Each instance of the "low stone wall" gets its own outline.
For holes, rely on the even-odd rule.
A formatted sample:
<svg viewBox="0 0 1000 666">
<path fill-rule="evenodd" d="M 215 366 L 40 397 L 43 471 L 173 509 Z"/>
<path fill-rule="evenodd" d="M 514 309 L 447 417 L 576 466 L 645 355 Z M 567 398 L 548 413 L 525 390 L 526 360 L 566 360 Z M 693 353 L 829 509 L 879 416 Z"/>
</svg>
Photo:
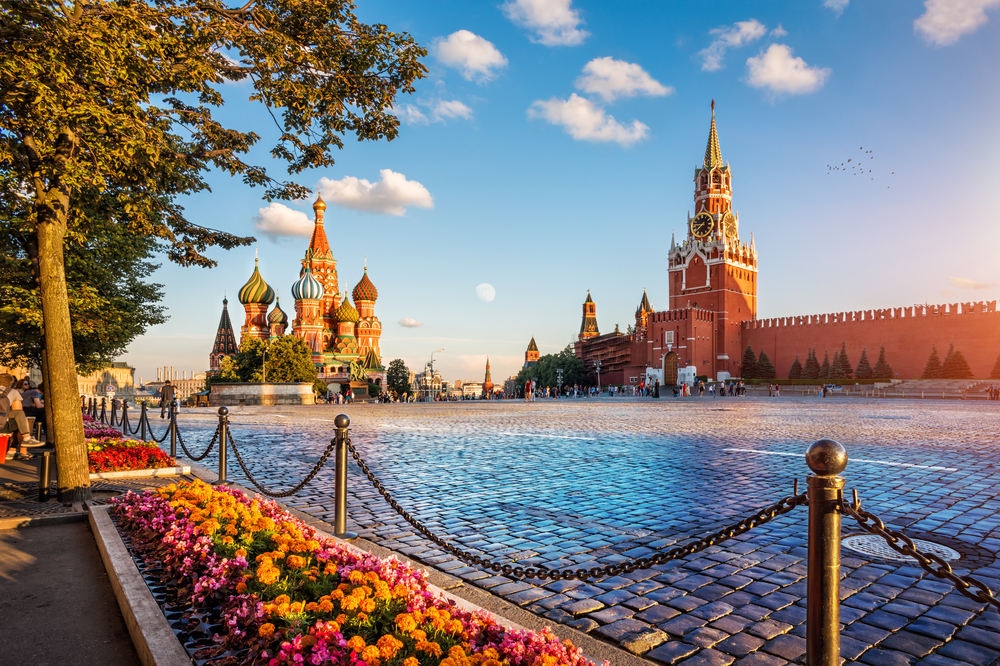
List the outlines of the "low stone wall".
<svg viewBox="0 0 1000 666">
<path fill-rule="evenodd" d="M 308 405 L 315 404 L 315 398 L 311 383 L 216 383 L 211 386 L 209 400 L 212 407 L 222 406 L 275 405 Z"/>
</svg>

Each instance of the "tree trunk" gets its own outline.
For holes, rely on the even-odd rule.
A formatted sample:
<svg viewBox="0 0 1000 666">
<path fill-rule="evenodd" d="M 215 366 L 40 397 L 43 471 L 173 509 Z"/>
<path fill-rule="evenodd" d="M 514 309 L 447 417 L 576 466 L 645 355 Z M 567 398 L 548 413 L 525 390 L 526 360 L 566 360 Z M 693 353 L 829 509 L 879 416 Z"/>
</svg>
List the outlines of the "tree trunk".
<svg viewBox="0 0 1000 666">
<path fill-rule="evenodd" d="M 44 325 L 45 360 L 48 371 L 46 381 L 46 410 L 55 440 L 58 475 L 58 500 L 64 504 L 91 500 L 88 459 L 79 404 L 78 385 L 70 319 L 64 261 L 63 242 L 67 227 L 69 197 L 67 192 L 50 190 L 47 194 L 51 197 L 48 203 L 41 203 L 36 206 L 41 301 Z"/>
</svg>

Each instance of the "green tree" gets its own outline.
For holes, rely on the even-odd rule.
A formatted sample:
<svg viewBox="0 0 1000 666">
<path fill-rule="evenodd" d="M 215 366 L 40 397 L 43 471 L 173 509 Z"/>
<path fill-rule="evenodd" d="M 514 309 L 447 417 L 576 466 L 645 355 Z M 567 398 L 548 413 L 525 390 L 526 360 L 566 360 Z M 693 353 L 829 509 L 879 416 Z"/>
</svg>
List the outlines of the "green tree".
<svg viewBox="0 0 1000 666">
<path fill-rule="evenodd" d="M 814 348 L 810 348 L 807 357 L 806 363 L 803 369 L 802 378 L 809 379 L 819 379 L 820 365 L 816 356 Z"/>
<path fill-rule="evenodd" d="M 386 375 L 386 381 L 389 391 L 394 392 L 397 396 L 401 396 L 410 392 L 409 371 L 402 359 L 394 359 L 389 364 Z"/>
<path fill-rule="evenodd" d="M 834 379 L 850 379 L 853 374 L 853 367 L 848 357 L 846 350 L 846 342 L 842 342 L 842 348 L 835 355 L 834 361 L 830 368 L 829 378 Z"/>
<path fill-rule="evenodd" d="M 997 359 L 991 371 L 989 379 L 1000 379 L 1000 355 L 998 355 Z"/>
<path fill-rule="evenodd" d="M 948 379 L 970 379 L 974 376 L 970 367 L 963 353 L 959 350 L 952 349 L 942 367 L 941 377 Z"/>
<path fill-rule="evenodd" d="M 925 366 L 921 379 L 936 379 L 941 378 L 942 369 L 942 365 L 935 345 L 932 345 L 932 352 Z"/>
<path fill-rule="evenodd" d="M 823 362 L 819 369 L 817 378 L 821 380 L 827 380 L 830 376 L 831 366 L 829 358 L 828 351 L 825 351 L 825 357 Z"/>
<path fill-rule="evenodd" d="M 562 386 L 578 384 L 585 385 L 596 384 L 596 374 L 592 375 L 588 372 L 582 361 L 576 357 L 572 346 L 568 346 L 558 353 L 541 356 L 536 364 L 528 368 L 522 368 L 518 374 L 516 380 L 517 385 L 523 389 L 524 383 L 529 379 L 537 379 L 540 388 L 557 386 L 557 370 L 562 369 Z"/>
<path fill-rule="evenodd" d="M 94 191 L 120 204 L 122 215 L 108 219 L 134 233 L 161 239 L 169 246 L 168 257 L 182 265 L 215 265 L 201 253 L 214 244 L 226 248 L 252 242 L 187 222 L 177 196 L 209 189 L 204 176 L 211 168 L 241 178 L 250 186 L 266 187 L 265 199 L 301 199 L 309 190 L 293 182 L 274 180 L 263 167 L 243 160 L 261 139 L 255 132 L 228 128 L 212 115 L 231 95 L 246 96 L 266 107 L 279 128 L 269 156 L 287 165 L 290 174 L 333 165 L 332 149 L 342 147 L 347 132 L 362 140 L 393 139 L 398 133 L 398 120 L 391 112 L 398 93 L 413 91 L 412 83 L 427 72 L 419 59 L 427 54 L 409 35 L 358 21 L 348 0 L 252 0 L 232 9 L 218 0 L 160 0 L 156 2 L 95 0 L 0 1 L 0 34 L 6 47 L 0 53 L 0 178 L 7 197 L 26 196 L 31 202 L 29 245 L 43 319 L 43 363 L 50 427 L 59 460 L 59 501 L 78 502 L 90 498 L 89 470 L 76 392 L 75 360 L 64 247 L 70 220 L 84 193 Z M 249 80 L 249 88 L 226 85 Z"/>
<path fill-rule="evenodd" d="M 872 377 L 878 379 L 891 379 L 893 376 L 893 371 L 891 366 L 886 362 L 884 343 L 880 348 L 879 356 L 875 367 L 872 372 Z"/>
<path fill-rule="evenodd" d="M 748 345 L 743 355 L 741 365 L 741 379 L 753 379 L 758 377 L 757 359 L 755 354 L 751 347 Z"/>
<path fill-rule="evenodd" d="M 771 379 L 776 378 L 776 371 L 774 366 L 767 355 L 762 349 L 756 363 L 757 368 L 756 373 L 756 378 L 763 379 Z"/>
<path fill-rule="evenodd" d="M 250 337 L 244 337 L 241 341 L 237 353 L 226 359 L 220 364 L 220 375 L 213 381 L 218 383 L 245 382 L 261 382 L 263 374 L 263 363 L 268 345 L 266 341 Z"/>
<path fill-rule="evenodd" d="M 857 367 L 854 373 L 856 379 L 862 380 L 863 379 L 871 379 L 873 376 L 873 371 L 866 353 L 866 348 L 863 348 Z"/>
<path fill-rule="evenodd" d="M 312 361 L 312 351 L 303 340 L 293 335 L 285 335 L 269 341 L 266 346 L 266 373 L 262 373 L 261 377 L 253 380 L 281 383 L 288 382 L 303 382 L 314 383 L 317 379 L 317 370 L 315 365 Z"/>
<path fill-rule="evenodd" d="M 803 372 L 803 368 L 799 360 L 798 356 L 796 356 L 794 361 L 790 368 L 788 375 L 788 379 L 793 380 L 802 378 Z"/>
<path fill-rule="evenodd" d="M 329 385 L 323 380 L 318 378 L 313 381 L 313 392 L 319 395 L 325 396 L 329 391 Z"/>
</svg>

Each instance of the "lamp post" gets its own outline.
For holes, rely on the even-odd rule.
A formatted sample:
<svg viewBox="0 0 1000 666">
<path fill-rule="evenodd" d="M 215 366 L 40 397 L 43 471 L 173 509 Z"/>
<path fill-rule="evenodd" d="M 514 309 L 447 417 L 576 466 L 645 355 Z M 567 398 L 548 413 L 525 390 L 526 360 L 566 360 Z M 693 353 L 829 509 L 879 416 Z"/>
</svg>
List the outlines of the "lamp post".
<svg viewBox="0 0 1000 666">
<path fill-rule="evenodd" d="M 599 359 L 593 362 L 597 372 L 598 378 L 598 396 L 600 393 L 601 386 L 600 377 L 600 371 L 602 363 Z"/>
<path fill-rule="evenodd" d="M 556 374 L 557 374 L 556 398 L 558 398 L 559 394 L 561 391 L 562 381 L 563 375 L 563 371 L 561 368 L 557 368 Z"/>
<path fill-rule="evenodd" d="M 434 367 L 433 369 L 434 354 L 445 351 L 444 348 L 433 351 L 431 354 L 429 368 L 430 366 L 430 375 L 427 382 L 428 388 L 428 394 L 433 393 Z"/>
</svg>

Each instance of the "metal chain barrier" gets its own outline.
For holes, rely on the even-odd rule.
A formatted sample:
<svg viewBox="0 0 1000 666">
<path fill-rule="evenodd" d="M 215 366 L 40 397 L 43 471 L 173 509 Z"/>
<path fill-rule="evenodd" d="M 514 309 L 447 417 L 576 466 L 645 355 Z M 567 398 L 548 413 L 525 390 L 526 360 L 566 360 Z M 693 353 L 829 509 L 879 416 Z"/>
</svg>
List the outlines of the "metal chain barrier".
<svg viewBox="0 0 1000 666">
<path fill-rule="evenodd" d="M 273 498 L 281 498 L 288 497 L 296 493 L 305 487 L 316 475 L 325 464 L 328 458 L 335 448 L 335 441 L 332 440 L 317 463 L 301 483 L 289 490 L 280 492 L 273 491 L 267 489 L 254 479 L 248 468 L 244 462 L 229 429 L 227 431 L 228 441 L 232 448 L 238 462 L 246 477 L 257 489 L 260 493 Z"/>
<path fill-rule="evenodd" d="M 346 444 L 353 457 L 374 487 L 398 514 L 426 538 L 447 552 L 466 562 L 510 577 L 558 580 L 579 580 L 596 579 L 625 574 L 648 568 L 701 551 L 747 532 L 807 503 L 805 494 L 794 494 L 758 511 L 738 522 L 685 545 L 672 548 L 647 557 L 601 567 L 556 570 L 544 566 L 522 567 L 487 559 L 452 545 L 437 536 L 403 509 L 393 498 L 364 462 L 348 438 Z"/>
<path fill-rule="evenodd" d="M 215 445 L 219 435 L 219 428 L 217 428 L 214 434 L 209 446 L 206 450 L 205 453 L 200 456 L 196 456 L 189 451 L 184 442 L 179 429 L 176 431 L 177 439 L 180 444 L 182 449 L 190 460 L 197 462 L 202 460 L 210 454 Z"/>
<path fill-rule="evenodd" d="M 982 582 L 970 576 L 960 576 L 954 573 L 951 566 L 948 562 L 936 555 L 919 551 L 911 539 L 901 532 L 886 527 L 882 520 L 875 515 L 861 508 L 856 491 L 853 504 L 842 499 L 841 505 L 842 511 L 853 518 L 864 531 L 882 537 L 892 550 L 916 560 L 920 567 L 932 575 L 950 581 L 960 593 L 969 598 L 992 606 L 1000 611 L 1000 600 L 994 597 L 993 592 Z"/>
<path fill-rule="evenodd" d="M 128 435 L 133 435 L 138 433 L 141 428 L 142 423 L 141 422 L 136 425 L 135 429 L 132 429 L 128 419 L 128 414 L 127 410 L 123 410 L 122 419 L 122 424 L 123 434 Z"/>
<path fill-rule="evenodd" d="M 117 418 L 116 419 L 117 413 L 117 405 L 113 400 L 112 407 L 110 417 L 110 424 L 112 427 L 116 427 L 120 425 Z"/>
<path fill-rule="evenodd" d="M 145 415 L 146 426 L 147 428 L 147 433 L 151 440 L 159 444 L 164 442 L 166 438 L 170 435 L 170 431 L 171 425 L 168 425 L 164 434 L 161 438 L 156 438 L 153 433 L 153 429 L 148 417 L 148 410 Z"/>
</svg>

